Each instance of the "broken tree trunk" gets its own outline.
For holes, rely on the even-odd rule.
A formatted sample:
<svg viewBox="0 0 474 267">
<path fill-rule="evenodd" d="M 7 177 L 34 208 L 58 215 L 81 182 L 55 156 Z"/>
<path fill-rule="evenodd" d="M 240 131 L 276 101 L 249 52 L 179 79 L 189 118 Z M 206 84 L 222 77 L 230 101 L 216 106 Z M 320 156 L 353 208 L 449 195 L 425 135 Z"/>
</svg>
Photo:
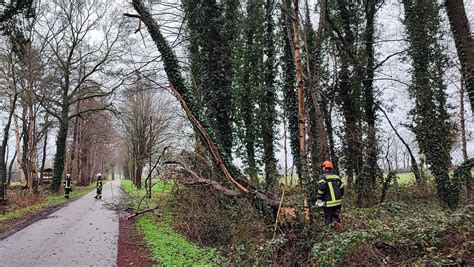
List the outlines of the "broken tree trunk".
<svg viewBox="0 0 474 267">
<path fill-rule="evenodd" d="M 301 45 L 299 27 L 299 0 L 294 0 L 293 27 L 294 55 L 294 59 L 297 82 L 298 101 L 299 127 L 300 153 L 301 177 L 301 183 L 305 189 L 308 185 L 309 181 L 307 171 L 306 151 L 306 147 L 305 118 L 305 113 L 303 79 L 301 51 Z M 304 209 L 305 219 L 306 225 L 309 225 L 310 219 L 310 210 L 309 203 L 307 195 L 304 200 Z"/>
<path fill-rule="evenodd" d="M 177 58 L 168 42 L 163 35 L 157 23 L 153 18 L 150 12 L 145 6 L 141 0 L 133 0 L 132 5 L 139 15 L 125 14 L 125 16 L 137 18 L 143 22 L 156 45 L 159 51 L 162 55 L 164 68 L 170 83 L 170 87 L 172 92 L 179 101 L 188 118 L 200 135 L 215 163 L 229 182 L 247 197 L 254 201 L 260 201 L 274 210 L 278 209 L 279 203 L 277 200 L 260 192 L 247 187 L 243 185 L 243 175 L 239 173 L 235 176 L 233 175 L 223 159 L 219 150 L 216 145 L 199 119 L 195 115 L 198 108 L 193 101 L 191 93 L 185 84 Z"/>
</svg>

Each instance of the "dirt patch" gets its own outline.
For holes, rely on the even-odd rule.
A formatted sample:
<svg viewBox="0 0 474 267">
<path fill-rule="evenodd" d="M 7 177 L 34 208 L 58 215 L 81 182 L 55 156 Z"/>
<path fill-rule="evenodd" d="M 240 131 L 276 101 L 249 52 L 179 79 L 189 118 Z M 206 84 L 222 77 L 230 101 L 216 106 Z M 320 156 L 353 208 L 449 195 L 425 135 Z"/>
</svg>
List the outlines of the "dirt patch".
<svg viewBox="0 0 474 267">
<path fill-rule="evenodd" d="M 0 241 L 23 229 L 32 224 L 45 218 L 56 211 L 65 206 L 68 202 L 60 204 L 56 205 L 42 208 L 37 210 L 32 211 L 19 218 L 16 218 L 3 221 L 0 225 Z"/>
<path fill-rule="evenodd" d="M 128 214 L 122 212 L 119 216 L 119 236 L 118 245 L 117 266 L 155 266 L 157 263 L 151 259 L 151 253 L 147 247 L 144 239 L 143 235 L 138 232 L 135 226 L 135 219 L 127 220 L 125 219 Z"/>
</svg>

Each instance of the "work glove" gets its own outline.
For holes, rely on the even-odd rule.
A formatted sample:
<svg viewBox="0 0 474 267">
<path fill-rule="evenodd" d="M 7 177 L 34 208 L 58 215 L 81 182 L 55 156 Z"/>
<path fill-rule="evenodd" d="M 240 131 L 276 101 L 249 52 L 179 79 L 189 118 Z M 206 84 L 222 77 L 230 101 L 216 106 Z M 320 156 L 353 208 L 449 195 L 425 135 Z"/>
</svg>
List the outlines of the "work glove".
<svg viewBox="0 0 474 267">
<path fill-rule="evenodd" d="M 324 207 L 325 205 L 324 201 L 323 201 L 320 199 L 318 199 L 315 204 L 316 204 L 316 207 Z"/>
</svg>

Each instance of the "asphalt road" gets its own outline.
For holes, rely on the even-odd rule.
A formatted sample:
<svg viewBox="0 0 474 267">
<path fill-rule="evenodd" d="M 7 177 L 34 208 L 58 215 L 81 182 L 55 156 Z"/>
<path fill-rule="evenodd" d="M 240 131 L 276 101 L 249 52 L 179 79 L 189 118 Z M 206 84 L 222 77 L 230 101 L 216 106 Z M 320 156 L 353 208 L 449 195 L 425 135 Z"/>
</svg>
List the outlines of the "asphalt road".
<svg viewBox="0 0 474 267">
<path fill-rule="evenodd" d="M 0 266 L 116 266 L 119 226 L 117 213 L 109 209 L 102 201 L 94 199 L 95 190 L 77 200 L 73 201 L 44 219 L 32 224 L 4 240 L 0 241 Z M 103 199 L 108 202 L 113 202 L 120 192 L 120 181 L 113 181 L 104 185 L 103 192 Z"/>
</svg>

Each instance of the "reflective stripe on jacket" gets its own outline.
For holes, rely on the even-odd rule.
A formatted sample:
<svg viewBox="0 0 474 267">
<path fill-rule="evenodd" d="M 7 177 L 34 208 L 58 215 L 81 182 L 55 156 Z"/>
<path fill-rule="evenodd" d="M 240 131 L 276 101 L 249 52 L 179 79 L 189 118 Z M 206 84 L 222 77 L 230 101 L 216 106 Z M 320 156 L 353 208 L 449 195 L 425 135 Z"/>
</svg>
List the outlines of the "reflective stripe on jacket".
<svg viewBox="0 0 474 267">
<path fill-rule="evenodd" d="M 103 185 L 102 181 L 100 180 L 98 180 L 96 186 L 97 189 L 102 189 Z"/>
<path fill-rule="evenodd" d="M 332 172 L 326 172 L 321 175 L 318 184 L 318 198 L 325 201 L 326 207 L 331 207 L 338 206 L 342 204 L 342 197 L 344 193 L 344 185 L 338 175 L 332 174 Z"/>
<path fill-rule="evenodd" d="M 64 184 L 64 188 L 67 189 L 73 188 L 72 187 L 72 183 L 71 179 L 68 179 L 66 178 L 63 183 Z"/>
</svg>

